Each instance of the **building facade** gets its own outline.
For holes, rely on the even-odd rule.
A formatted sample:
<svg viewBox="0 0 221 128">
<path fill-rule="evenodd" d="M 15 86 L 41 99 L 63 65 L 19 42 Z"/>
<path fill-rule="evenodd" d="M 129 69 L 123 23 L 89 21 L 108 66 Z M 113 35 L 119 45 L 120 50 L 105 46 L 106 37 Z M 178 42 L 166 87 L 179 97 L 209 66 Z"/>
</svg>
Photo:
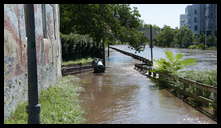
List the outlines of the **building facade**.
<svg viewBox="0 0 221 128">
<path fill-rule="evenodd" d="M 10 115 L 10 113 L 14 111 L 18 104 L 24 101 L 27 101 L 28 93 L 28 78 L 27 67 L 28 63 L 27 56 L 27 48 L 28 44 L 26 34 L 26 19 L 25 19 L 27 11 L 24 4 L 4 4 L 4 119 L 7 119 Z M 34 4 L 35 27 L 36 53 L 38 85 L 39 94 L 43 88 L 46 88 L 55 83 L 58 78 L 61 77 L 61 49 L 59 25 L 59 6 L 56 4 Z"/>
<path fill-rule="evenodd" d="M 188 26 L 192 31 L 195 34 L 212 34 L 216 33 L 217 29 L 217 5 L 215 4 L 195 4 L 191 5 L 188 5 L 185 9 L 185 14 L 181 14 L 180 17 L 180 27 L 184 26 Z"/>
<path fill-rule="evenodd" d="M 215 4 L 206 4 L 205 17 L 206 18 L 205 23 L 205 30 L 207 35 L 213 34 L 217 35 L 217 5 Z"/>
<path fill-rule="evenodd" d="M 187 15 L 183 14 L 181 15 L 180 16 L 180 27 L 182 27 L 186 25 L 187 24 L 186 21 L 186 16 Z"/>
</svg>

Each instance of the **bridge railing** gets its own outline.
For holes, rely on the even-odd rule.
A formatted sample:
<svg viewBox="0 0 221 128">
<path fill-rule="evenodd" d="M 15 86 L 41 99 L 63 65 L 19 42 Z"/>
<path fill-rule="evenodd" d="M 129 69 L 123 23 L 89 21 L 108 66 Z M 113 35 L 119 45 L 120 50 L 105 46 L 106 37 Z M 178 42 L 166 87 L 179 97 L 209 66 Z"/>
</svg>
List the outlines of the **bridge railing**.
<svg viewBox="0 0 221 128">
<path fill-rule="evenodd" d="M 199 82 L 180 77 L 176 76 L 173 76 L 169 74 L 152 72 L 151 71 L 153 65 L 152 61 L 134 54 L 127 52 L 113 47 L 109 47 L 124 54 L 132 57 L 145 63 L 146 64 L 135 64 L 135 69 L 140 71 L 143 74 L 155 80 L 160 81 L 164 80 L 165 83 L 168 83 L 169 88 L 174 91 L 176 95 L 183 99 L 183 101 L 184 101 L 203 113 L 211 118 L 215 120 L 217 120 L 217 88 L 213 86 L 204 84 Z M 212 111 L 210 108 L 205 110 L 205 106 L 208 108 L 209 104 L 212 104 Z M 207 91 L 210 95 L 209 97 L 204 95 Z M 177 85 L 180 84 L 181 86 Z"/>
<path fill-rule="evenodd" d="M 141 57 L 137 55 L 124 51 L 113 47 L 108 47 L 111 48 L 124 54 L 132 57 L 145 63 L 150 66 L 152 65 L 152 61 L 149 60 L 143 57 Z"/>
<path fill-rule="evenodd" d="M 191 105 L 198 110 L 215 120 L 217 120 L 217 88 L 211 85 L 207 85 L 202 83 L 196 82 L 198 81 L 191 80 L 181 77 L 163 73 L 155 72 L 151 72 L 152 67 L 142 64 L 135 64 L 135 69 L 139 70 L 140 72 L 149 77 L 158 81 L 164 80 L 164 82 L 168 83 L 167 86 L 168 87 L 171 89 L 185 101 Z M 205 96 L 205 93 L 209 94 L 209 96 Z M 209 108 L 209 104 L 211 104 L 212 108 Z M 208 109 L 205 109 L 205 105 L 207 108 Z"/>
</svg>

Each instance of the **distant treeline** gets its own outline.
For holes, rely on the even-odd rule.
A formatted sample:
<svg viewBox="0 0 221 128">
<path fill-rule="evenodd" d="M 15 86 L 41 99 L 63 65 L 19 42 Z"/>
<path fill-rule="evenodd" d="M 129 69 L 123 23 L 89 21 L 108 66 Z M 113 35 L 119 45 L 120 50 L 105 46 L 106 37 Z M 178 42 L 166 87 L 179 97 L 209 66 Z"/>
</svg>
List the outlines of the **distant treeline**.
<svg viewBox="0 0 221 128">
<path fill-rule="evenodd" d="M 169 47 L 188 48 L 196 48 L 213 47 L 217 47 L 217 37 L 216 35 L 212 35 L 198 34 L 198 35 L 193 33 L 189 28 L 185 26 L 180 28 L 176 28 L 174 29 L 169 26 L 164 26 L 163 28 L 159 29 L 160 28 L 156 26 L 152 29 L 155 30 L 153 41 L 154 41 L 154 45 L 164 47 Z M 147 25 L 143 27 L 146 28 L 150 27 Z M 150 31 L 147 29 L 146 29 L 146 30 Z"/>
</svg>

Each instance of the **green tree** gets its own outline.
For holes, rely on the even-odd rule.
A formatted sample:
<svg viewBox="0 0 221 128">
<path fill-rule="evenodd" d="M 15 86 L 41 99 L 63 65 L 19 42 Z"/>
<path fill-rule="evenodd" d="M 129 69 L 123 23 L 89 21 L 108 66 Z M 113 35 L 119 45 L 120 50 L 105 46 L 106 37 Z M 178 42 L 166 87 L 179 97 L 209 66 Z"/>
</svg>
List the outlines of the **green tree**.
<svg viewBox="0 0 221 128">
<path fill-rule="evenodd" d="M 181 28 L 176 30 L 176 33 L 174 39 L 175 42 L 173 43 L 177 44 L 180 48 L 185 48 L 192 44 L 193 40 L 193 34 L 192 32 L 188 27 L 184 26 L 185 27 L 181 27 Z"/>
<path fill-rule="evenodd" d="M 105 40 L 119 40 L 123 42 L 126 40 L 129 41 L 133 40 L 132 41 L 134 42 L 128 42 L 129 44 L 130 45 L 136 49 L 140 49 L 139 48 L 137 44 L 143 45 L 142 39 L 142 35 L 137 37 L 141 37 L 141 39 L 133 39 L 138 32 L 138 30 L 137 30 L 141 23 L 140 18 L 139 20 L 140 15 L 136 7 L 132 9 L 128 4 L 62 4 L 60 5 L 61 15 L 61 32 L 65 34 L 74 33 L 85 34 L 89 34 L 97 44 L 98 46 L 101 41 L 108 42 Z M 126 33 L 130 34 L 127 36 L 124 34 Z"/>
<path fill-rule="evenodd" d="M 207 38 L 207 45 L 210 46 L 217 46 L 217 39 L 215 35 L 209 35 Z"/>
<path fill-rule="evenodd" d="M 203 34 L 195 35 L 194 36 L 194 41 L 198 42 L 199 43 L 204 43 L 205 39 L 205 34 L 201 33 Z"/>
<path fill-rule="evenodd" d="M 173 42 L 174 42 L 175 30 L 173 29 L 169 26 L 164 26 L 161 30 L 159 34 L 157 34 L 156 38 L 156 42 L 155 44 L 159 46 L 170 47 L 171 47 Z"/>
</svg>

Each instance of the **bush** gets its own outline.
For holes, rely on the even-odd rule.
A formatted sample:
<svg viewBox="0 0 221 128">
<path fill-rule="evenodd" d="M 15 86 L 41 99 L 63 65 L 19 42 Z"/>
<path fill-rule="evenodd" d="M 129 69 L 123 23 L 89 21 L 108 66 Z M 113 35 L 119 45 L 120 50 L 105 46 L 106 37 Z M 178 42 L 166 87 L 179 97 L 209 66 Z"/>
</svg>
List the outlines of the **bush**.
<svg viewBox="0 0 221 128">
<path fill-rule="evenodd" d="M 204 48 L 204 44 L 194 44 L 196 45 L 191 45 L 187 48 L 192 49 L 203 49 Z M 206 47 L 207 47 L 207 46 L 206 45 Z"/>
<path fill-rule="evenodd" d="M 207 42 L 208 46 L 217 46 L 217 40 L 216 36 L 212 35 L 211 35 L 207 37 Z"/>
<path fill-rule="evenodd" d="M 75 34 L 72 33 L 67 35 L 65 34 L 61 34 L 62 53 L 62 57 L 64 61 L 80 59 L 80 58 L 97 57 L 101 58 L 102 56 L 101 52 L 102 50 L 100 45 L 94 42 L 92 38 L 88 35 L 85 35 Z"/>
<path fill-rule="evenodd" d="M 175 74 L 179 71 L 178 70 L 185 68 L 185 66 L 192 65 L 196 63 L 196 60 L 192 58 L 184 59 L 182 59 L 184 55 L 180 53 L 179 53 L 175 55 L 171 51 L 167 51 L 165 52 L 166 56 L 166 59 L 162 58 L 157 60 L 156 61 L 154 65 L 154 71 L 157 72 L 161 72 Z"/>
<path fill-rule="evenodd" d="M 192 80 L 197 81 L 197 82 L 212 86 L 217 87 L 217 70 L 212 70 L 208 71 L 185 71 L 179 72 L 179 76 Z M 206 90 L 202 89 L 203 90 L 198 90 L 197 95 L 199 95 L 203 96 L 207 98 L 210 98 L 211 94 L 212 93 Z M 194 91 L 194 87 L 190 87 L 190 90 Z"/>
</svg>

